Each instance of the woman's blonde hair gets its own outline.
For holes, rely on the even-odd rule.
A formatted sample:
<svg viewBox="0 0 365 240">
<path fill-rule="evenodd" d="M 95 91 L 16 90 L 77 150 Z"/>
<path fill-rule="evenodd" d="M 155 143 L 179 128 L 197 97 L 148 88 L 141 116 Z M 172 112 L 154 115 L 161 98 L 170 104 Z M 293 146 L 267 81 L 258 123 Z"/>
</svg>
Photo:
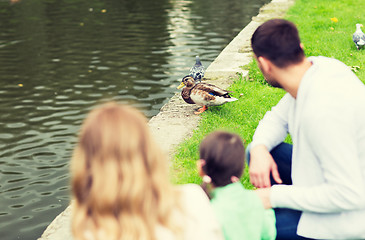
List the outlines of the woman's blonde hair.
<svg viewBox="0 0 365 240">
<path fill-rule="evenodd" d="M 166 227 L 174 231 L 178 231 L 171 218 L 173 209 L 176 209 L 177 197 L 169 180 L 168 171 L 168 163 L 163 153 L 153 140 L 147 125 L 147 121 L 142 113 L 131 107 L 114 103 L 108 103 L 91 111 L 82 125 L 78 143 L 74 151 L 71 164 L 72 180 L 72 188 L 74 205 L 72 229 L 75 239 L 86 239 L 91 233 L 92 239 L 156 239 L 155 229 L 158 225 Z"/>
</svg>

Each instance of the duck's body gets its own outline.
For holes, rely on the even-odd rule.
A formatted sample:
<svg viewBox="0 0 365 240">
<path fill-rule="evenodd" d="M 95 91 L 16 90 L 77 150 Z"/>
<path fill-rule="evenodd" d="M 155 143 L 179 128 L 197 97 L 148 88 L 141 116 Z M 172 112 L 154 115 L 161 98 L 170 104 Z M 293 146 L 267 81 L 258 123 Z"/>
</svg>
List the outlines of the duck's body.
<svg viewBox="0 0 365 240">
<path fill-rule="evenodd" d="M 362 32 L 361 27 L 364 25 L 360 24 L 356 24 L 356 30 L 354 34 L 353 35 L 353 40 L 358 50 L 365 46 L 365 34 Z"/>
<path fill-rule="evenodd" d="M 201 82 L 201 79 L 204 77 L 205 69 L 200 60 L 199 56 L 196 56 L 196 63 L 191 67 L 189 75 L 194 78 L 195 81 L 197 82 L 197 81 Z"/>
<path fill-rule="evenodd" d="M 196 104 L 202 106 L 195 114 L 200 114 L 206 110 L 208 106 L 216 106 L 224 104 L 228 102 L 232 102 L 238 100 L 230 96 L 228 91 L 222 89 L 214 85 L 206 83 L 198 83 L 196 84 L 194 79 L 190 75 L 183 78 L 181 83 L 178 89 L 184 87 L 182 91 L 181 95 L 185 102 L 191 104 Z"/>
</svg>

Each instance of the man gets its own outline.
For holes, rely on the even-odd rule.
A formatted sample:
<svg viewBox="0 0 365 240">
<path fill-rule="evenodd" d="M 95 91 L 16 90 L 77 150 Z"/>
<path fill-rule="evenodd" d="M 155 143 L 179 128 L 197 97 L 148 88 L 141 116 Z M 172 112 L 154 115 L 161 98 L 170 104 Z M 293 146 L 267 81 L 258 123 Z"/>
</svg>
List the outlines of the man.
<svg viewBox="0 0 365 240">
<path fill-rule="evenodd" d="M 252 37 L 251 44 L 259 67 L 268 83 L 275 87 L 283 88 L 287 93 L 271 111 L 267 112 L 258 125 L 248 150 L 250 159 L 250 179 L 266 208 L 274 208 L 277 222 L 277 239 L 365 239 L 365 86 L 346 65 L 337 60 L 324 57 L 305 57 L 297 29 L 293 23 L 280 19 L 273 19 L 259 26 Z M 292 137 L 293 146 L 283 142 L 288 132 Z"/>
</svg>

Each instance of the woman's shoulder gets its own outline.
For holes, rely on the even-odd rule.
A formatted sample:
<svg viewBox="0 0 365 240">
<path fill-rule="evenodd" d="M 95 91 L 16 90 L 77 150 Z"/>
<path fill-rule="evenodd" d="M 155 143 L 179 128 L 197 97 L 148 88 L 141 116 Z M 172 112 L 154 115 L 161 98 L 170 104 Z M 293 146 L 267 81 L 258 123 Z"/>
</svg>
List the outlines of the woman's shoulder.
<svg viewBox="0 0 365 240">
<path fill-rule="evenodd" d="M 207 196 L 200 186 L 195 184 L 186 184 L 175 186 L 180 196 L 180 202 L 183 212 L 182 216 L 181 214 L 178 220 L 182 221 L 185 228 L 185 239 L 210 239 L 223 239 L 221 229 L 219 224 L 217 220 L 212 207 Z"/>
<path fill-rule="evenodd" d="M 187 184 L 178 185 L 176 186 L 177 190 L 183 194 L 193 194 L 195 196 L 202 196 L 200 195 L 206 196 L 205 192 L 203 190 L 199 185 L 191 183 Z"/>
<path fill-rule="evenodd" d="M 191 207 L 194 205 L 204 204 L 205 205 L 210 205 L 209 198 L 200 186 L 196 184 L 183 184 L 185 185 L 180 185 L 176 186 L 177 191 L 180 196 L 180 200 L 182 201 L 182 204 L 187 203 Z"/>
</svg>

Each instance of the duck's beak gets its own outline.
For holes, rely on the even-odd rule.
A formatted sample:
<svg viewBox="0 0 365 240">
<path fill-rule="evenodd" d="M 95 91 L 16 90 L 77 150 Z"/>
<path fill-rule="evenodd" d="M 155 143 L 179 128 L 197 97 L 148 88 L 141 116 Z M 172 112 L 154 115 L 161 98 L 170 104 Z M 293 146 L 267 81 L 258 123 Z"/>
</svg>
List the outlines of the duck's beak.
<svg viewBox="0 0 365 240">
<path fill-rule="evenodd" d="M 360 27 L 364 27 L 363 24 L 360 24 Z"/>
<path fill-rule="evenodd" d="M 182 81 L 181 84 L 176 88 L 179 89 L 180 89 L 184 87 L 185 85 Z"/>
</svg>

